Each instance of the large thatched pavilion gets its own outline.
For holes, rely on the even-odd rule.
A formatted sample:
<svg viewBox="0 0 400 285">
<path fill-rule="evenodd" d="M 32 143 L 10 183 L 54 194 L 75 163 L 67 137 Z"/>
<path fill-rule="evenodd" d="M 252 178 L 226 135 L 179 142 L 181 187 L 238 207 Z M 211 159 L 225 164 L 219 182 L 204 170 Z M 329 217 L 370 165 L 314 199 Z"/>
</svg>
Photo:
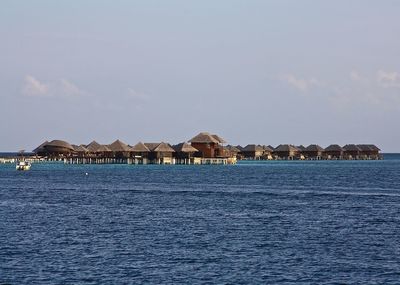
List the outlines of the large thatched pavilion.
<svg viewBox="0 0 400 285">
<path fill-rule="evenodd" d="M 199 155 L 204 158 L 208 158 L 225 157 L 224 153 L 223 144 L 227 142 L 219 136 L 217 135 L 213 135 L 207 132 L 202 132 L 197 135 L 191 139 L 189 141 L 193 147 L 197 149 L 199 151 Z"/>
</svg>

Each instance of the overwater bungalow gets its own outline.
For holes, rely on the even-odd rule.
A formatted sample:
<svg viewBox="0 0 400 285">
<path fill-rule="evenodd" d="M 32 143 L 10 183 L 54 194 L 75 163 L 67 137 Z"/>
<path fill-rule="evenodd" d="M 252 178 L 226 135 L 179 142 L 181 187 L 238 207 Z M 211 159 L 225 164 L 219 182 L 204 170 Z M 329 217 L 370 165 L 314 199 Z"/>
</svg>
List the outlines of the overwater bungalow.
<svg viewBox="0 0 400 285">
<path fill-rule="evenodd" d="M 380 150 L 378 147 L 372 144 L 358 144 L 357 146 L 360 150 L 360 158 L 363 159 L 368 159 L 368 160 L 372 159 L 374 160 L 379 159 L 381 158 L 379 154 Z"/>
<path fill-rule="evenodd" d="M 273 156 L 274 148 L 269 145 L 268 146 L 264 145 L 262 146 L 263 150 L 263 154 L 262 158 L 268 160 L 272 160 L 273 158 Z"/>
<path fill-rule="evenodd" d="M 134 159 L 134 163 L 137 164 L 147 164 L 148 162 L 148 158 L 150 151 L 150 150 L 144 143 L 140 142 L 139 142 L 130 148 L 132 148 L 132 156 Z"/>
<path fill-rule="evenodd" d="M 296 147 L 302 154 L 306 149 L 306 147 L 302 145 L 296 146 Z"/>
<path fill-rule="evenodd" d="M 44 146 L 48 144 L 49 142 L 46 140 L 32 151 L 36 156 L 45 156 L 46 154 L 46 150 L 45 152 Z"/>
<path fill-rule="evenodd" d="M 331 159 L 335 160 L 342 159 L 343 157 L 343 148 L 337 144 L 332 144 L 325 148 L 324 154 L 324 158 L 329 160 Z"/>
<path fill-rule="evenodd" d="M 220 137 L 216 135 L 211 135 L 210 133 L 206 132 L 201 132 L 190 140 L 189 141 L 194 148 L 198 149 L 198 153 L 201 157 L 206 158 L 210 158 L 225 157 L 222 144 L 227 142 Z"/>
<path fill-rule="evenodd" d="M 260 145 L 253 144 L 249 144 L 245 146 L 241 152 L 242 156 L 246 159 L 255 160 L 261 160 L 264 155 L 264 148 Z"/>
<path fill-rule="evenodd" d="M 232 145 L 228 145 L 224 147 L 224 154 L 228 157 L 234 157 L 238 159 L 241 159 L 243 157 L 241 151 L 238 147 Z"/>
<path fill-rule="evenodd" d="M 125 143 L 118 139 L 108 146 L 109 148 L 113 153 L 113 157 L 118 160 L 125 160 L 131 157 L 132 149 L 131 147 L 130 147 Z"/>
<path fill-rule="evenodd" d="M 359 159 L 359 156 L 361 152 L 361 150 L 357 145 L 353 144 L 348 144 L 344 146 L 343 147 L 343 155 L 345 159 L 349 159 L 350 160 L 355 159 Z"/>
<path fill-rule="evenodd" d="M 46 156 L 54 158 L 65 157 L 70 156 L 74 151 L 74 149 L 72 145 L 65 141 L 61 140 L 53 140 L 43 146 L 44 152 Z"/>
<path fill-rule="evenodd" d="M 72 145 L 74 149 L 73 155 L 75 156 L 82 157 L 86 157 L 90 152 L 85 146 L 81 144 L 82 145 L 78 145 L 72 144 Z"/>
<path fill-rule="evenodd" d="M 160 143 L 144 143 L 146 147 L 150 150 L 148 157 L 151 163 L 158 164 L 174 164 L 173 155 L 175 151 L 169 144 L 162 142 Z"/>
<path fill-rule="evenodd" d="M 322 159 L 324 151 L 324 149 L 320 146 L 316 144 L 311 144 L 302 151 L 301 152 L 305 157 L 307 159 L 318 160 Z"/>
<path fill-rule="evenodd" d="M 300 152 L 294 145 L 286 144 L 281 144 L 275 148 L 273 153 L 276 159 L 280 159 L 293 160 L 299 158 Z"/>
<path fill-rule="evenodd" d="M 199 151 L 198 150 L 189 144 L 185 142 L 178 144 L 171 147 L 175 150 L 174 155 L 175 160 L 176 164 L 200 164 L 200 161 L 195 159 L 194 154 Z"/>
<path fill-rule="evenodd" d="M 95 153 L 100 146 L 101 146 L 98 142 L 94 141 L 93 141 L 87 145 L 86 146 L 86 147 L 89 151 L 91 153 Z"/>
</svg>

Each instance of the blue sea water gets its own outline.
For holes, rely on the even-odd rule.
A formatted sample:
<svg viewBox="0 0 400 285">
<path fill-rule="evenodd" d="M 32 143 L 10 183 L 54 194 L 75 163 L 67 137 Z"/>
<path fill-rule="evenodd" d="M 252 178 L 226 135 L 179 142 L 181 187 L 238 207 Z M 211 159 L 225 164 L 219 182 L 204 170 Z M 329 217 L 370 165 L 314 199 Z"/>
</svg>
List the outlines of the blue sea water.
<svg viewBox="0 0 400 285">
<path fill-rule="evenodd" d="M 33 164 L 31 171 L 17 172 L 12 164 L 0 165 L 0 284 L 282 284 L 400 284 L 400 155 L 388 155 L 384 161 L 302 161 L 243 162 L 233 166 L 190 166 L 70 165 L 46 163 Z"/>
</svg>

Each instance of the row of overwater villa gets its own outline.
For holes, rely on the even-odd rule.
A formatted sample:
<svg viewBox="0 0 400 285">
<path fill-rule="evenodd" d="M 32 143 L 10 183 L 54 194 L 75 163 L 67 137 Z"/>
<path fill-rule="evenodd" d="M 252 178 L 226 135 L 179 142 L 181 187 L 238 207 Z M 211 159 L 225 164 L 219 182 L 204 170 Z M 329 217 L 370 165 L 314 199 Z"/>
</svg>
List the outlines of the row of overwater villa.
<svg viewBox="0 0 400 285">
<path fill-rule="evenodd" d="M 127 164 L 235 164 L 238 159 L 259 160 L 334 160 L 345 159 L 349 160 L 356 159 L 381 159 L 380 149 L 374 145 L 358 145 L 350 144 L 342 147 L 338 145 L 330 145 L 326 149 L 314 144 L 307 147 L 283 144 L 276 147 L 261 145 L 250 144 L 244 147 L 229 145 L 223 145 L 227 142 L 218 135 L 202 132 L 188 141 L 173 145 L 165 142 L 153 143 L 145 143 L 141 142 L 131 145 L 118 140 L 110 144 L 101 144 L 95 141 L 88 144 L 74 145 L 62 140 L 45 141 L 33 151 L 36 157 L 50 161 L 61 161 L 72 164 L 110 164 L 114 163 Z"/>
</svg>

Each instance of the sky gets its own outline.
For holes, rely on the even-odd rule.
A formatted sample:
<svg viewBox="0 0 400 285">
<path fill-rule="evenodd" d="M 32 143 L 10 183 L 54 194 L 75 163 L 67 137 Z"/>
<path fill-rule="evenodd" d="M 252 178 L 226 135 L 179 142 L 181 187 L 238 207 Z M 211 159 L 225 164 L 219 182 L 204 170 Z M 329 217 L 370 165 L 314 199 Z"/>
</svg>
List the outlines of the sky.
<svg viewBox="0 0 400 285">
<path fill-rule="evenodd" d="M 118 139 L 132 145 L 140 141 L 177 143 L 188 140 L 199 132 L 206 131 L 218 134 L 231 144 L 317 144 L 325 147 L 330 144 L 371 143 L 378 145 L 384 152 L 400 152 L 400 1 L 341 0 L 331 1 L 296 0 L 256 1 L 215 0 L 189 1 L 162 1 L 38 0 L 34 1 L 2 0 L 0 4 L 0 151 L 32 150 L 45 140 L 60 139 L 76 144 L 87 144 L 93 140 L 106 144 Z"/>
</svg>

